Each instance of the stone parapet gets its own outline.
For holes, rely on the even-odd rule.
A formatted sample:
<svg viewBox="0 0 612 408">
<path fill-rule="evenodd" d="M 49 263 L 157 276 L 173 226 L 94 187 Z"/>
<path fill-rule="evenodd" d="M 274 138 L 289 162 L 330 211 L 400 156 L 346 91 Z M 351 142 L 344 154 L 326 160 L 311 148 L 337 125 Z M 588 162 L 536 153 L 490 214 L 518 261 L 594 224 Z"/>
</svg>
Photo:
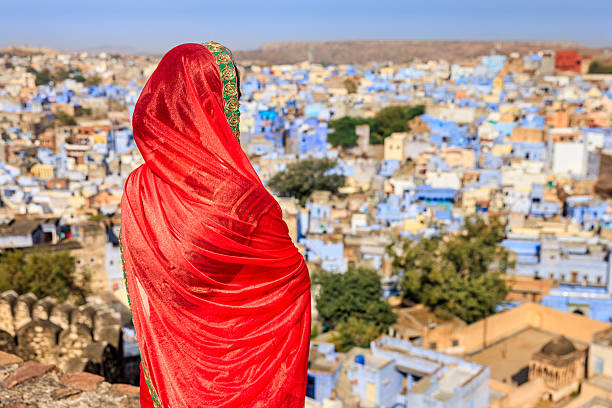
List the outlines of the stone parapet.
<svg viewBox="0 0 612 408">
<path fill-rule="evenodd" d="M 121 325 L 120 315 L 106 305 L 89 303 L 77 307 L 69 302 L 59 304 L 52 298 L 39 299 L 31 293 L 19 295 L 12 290 L 0 294 L 0 351 L 13 353 L 26 360 L 35 360 L 41 363 L 55 365 L 60 372 L 75 371 L 86 371 L 101 375 L 111 382 L 120 378 L 123 352 L 122 348 Z"/>
</svg>

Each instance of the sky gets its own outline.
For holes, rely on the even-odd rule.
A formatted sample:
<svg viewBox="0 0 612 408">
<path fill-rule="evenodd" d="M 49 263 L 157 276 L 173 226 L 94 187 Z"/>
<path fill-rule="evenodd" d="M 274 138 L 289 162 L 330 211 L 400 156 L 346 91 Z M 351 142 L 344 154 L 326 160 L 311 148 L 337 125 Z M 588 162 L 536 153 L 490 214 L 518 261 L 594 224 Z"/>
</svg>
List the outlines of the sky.
<svg viewBox="0 0 612 408">
<path fill-rule="evenodd" d="M 101 50 L 146 53 L 161 53 L 180 43 L 189 42 L 218 41 L 232 49 L 243 50 L 254 49 L 266 42 L 295 41 L 369 40 L 531 40 L 571 41 L 597 47 L 612 46 L 612 0 L 403 0 L 326 0 L 223 0 L 219 1 L 187 0 L 52 0 L 0 0 L 0 48 L 12 45 L 44 46 L 68 51 L 83 50 Z"/>
</svg>

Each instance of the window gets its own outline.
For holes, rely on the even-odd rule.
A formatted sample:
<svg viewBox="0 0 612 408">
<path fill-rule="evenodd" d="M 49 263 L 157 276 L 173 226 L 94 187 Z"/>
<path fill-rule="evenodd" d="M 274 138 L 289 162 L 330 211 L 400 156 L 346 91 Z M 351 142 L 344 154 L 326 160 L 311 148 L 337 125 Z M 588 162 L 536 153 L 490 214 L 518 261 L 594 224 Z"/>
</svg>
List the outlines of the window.
<svg viewBox="0 0 612 408">
<path fill-rule="evenodd" d="M 571 271 L 571 282 L 573 283 L 577 283 L 578 279 L 578 271 Z"/>
<path fill-rule="evenodd" d="M 315 398 L 315 377 L 310 375 L 307 375 L 307 379 L 306 396 L 313 399 Z"/>
<path fill-rule="evenodd" d="M 432 350 L 436 350 L 437 346 L 437 343 L 436 342 L 433 342 L 429 343 L 429 348 Z"/>
<path fill-rule="evenodd" d="M 457 339 L 453 339 L 452 342 L 452 346 L 455 347 L 459 346 L 459 340 Z"/>
<path fill-rule="evenodd" d="M 602 358 L 597 356 L 595 357 L 594 366 L 594 370 L 596 374 L 602 374 L 603 372 L 603 364 L 604 362 Z"/>
</svg>

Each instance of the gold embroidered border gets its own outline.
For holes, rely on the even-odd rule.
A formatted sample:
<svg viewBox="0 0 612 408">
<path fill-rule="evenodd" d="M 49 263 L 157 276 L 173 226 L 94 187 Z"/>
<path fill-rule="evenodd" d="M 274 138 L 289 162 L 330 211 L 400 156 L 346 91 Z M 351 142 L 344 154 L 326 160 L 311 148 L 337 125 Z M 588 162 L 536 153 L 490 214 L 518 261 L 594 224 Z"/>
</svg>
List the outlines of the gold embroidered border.
<svg viewBox="0 0 612 408">
<path fill-rule="evenodd" d="M 160 400 L 158 395 L 155 390 L 149 376 L 141 356 L 141 366 L 145 379 L 146 384 L 148 388 L 155 408 L 163 408 Z M 133 315 L 131 307 L 131 301 L 129 292 L 128 288 L 126 271 L 124 261 L 124 257 L 122 248 L 121 233 L 120 229 L 119 236 L 119 244 L 121 257 L 121 261 L 124 283 L 126 290 L 128 305 L 130 308 L 131 317 L 133 322 Z"/>
<path fill-rule="evenodd" d="M 224 112 L 226 116 L 227 121 L 235 136 L 239 139 L 240 135 L 239 126 L 239 105 L 238 88 L 236 74 L 236 69 L 230 52 L 226 47 L 216 42 L 210 41 L 202 44 L 212 53 L 219 68 L 221 78 L 223 85 Z"/>
</svg>

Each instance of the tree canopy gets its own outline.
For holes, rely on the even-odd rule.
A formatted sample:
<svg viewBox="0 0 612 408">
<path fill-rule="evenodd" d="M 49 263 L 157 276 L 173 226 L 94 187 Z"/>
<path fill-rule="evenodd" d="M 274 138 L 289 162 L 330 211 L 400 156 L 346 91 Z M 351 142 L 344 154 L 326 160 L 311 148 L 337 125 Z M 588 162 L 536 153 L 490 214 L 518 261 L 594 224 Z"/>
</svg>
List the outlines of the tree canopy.
<svg viewBox="0 0 612 408">
<path fill-rule="evenodd" d="M 60 82 L 71 78 L 78 82 L 82 82 L 86 80 L 79 69 L 71 69 L 59 68 L 53 71 L 46 68 L 44 68 L 39 71 L 30 66 L 26 68 L 26 71 L 35 75 L 35 85 L 47 85 L 52 81 L 56 82 Z"/>
<path fill-rule="evenodd" d="M 0 254 L 0 291 L 13 290 L 20 294 L 31 293 L 40 298 L 48 296 L 54 297 L 60 301 L 71 300 L 79 303 L 84 301 L 88 292 L 89 276 L 77 277 L 75 259 L 66 251 L 39 251 L 25 254 L 22 250 L 9 250 Z"/>
<path fill-rule="evenodd" d="M 600 74 L 612 74 L 612 66 L 603 64 L 599 61 L 595 60 L 595 61 L 591 62 L 589 66 L 589 73 Z"/>
<path fill-rule="evenodd" d="M 410 106 L 408 105 L 399 105 L 395 106 L 391 106 L 381 109 L 372 119 L 346 116 L 330 122 L 329 127 L 334 130 L 328 137 L 328 141 L 335 146 L 341 145 L 346 147 L 357 146 L 357 136 L 355 132 L 355 126 L 366 124 L 370 125 L 370 144 L 382 144 L 385 138 L 395 132 L 405 132 L 410 130 L 408 122 L 415 117 L 423 114 L 426 111 L 423 105 Z"/>
<path fill-rule="evenodd" d="M 281 196 L 289 196 L 297 198 L 303 206 L 306 199 L 316 190 L 323 190 L 337 193 L 338 189 L 344 185 L 344 176 L 336 174 L 327 174 L 328 171 L 336 166 L 336 161 L 329 159 L 305 159 L 289 164 L 286 170 L 275 174 L 269 181 L 269 186 Z"/>
<path fill-rule="evenodd" d="M 76 121 L 74 117 L 63 111 L 59 110 L 56 113 L 56 119 L 61 125 L 66 126 L 72 126 L 76 125 Z"/>
<path fill-rule="evenodd" d="M 356 345 L 367 346 L 369 342 L 387 330 L 389 326 L 396 322 L 396 316 L 388 303 L 383 300 L 380 277 L 374 271 L 363 268 L 351 268 L 345 273 L 341 274 L 319 271 L 313 274 L 313 283 L 316 287 L 315 294 L 316 306 L 325 329 L 336 329 L 337 333 L 333 340 L 340 351 L 344 351 Z"/>
<path fill-rule="evenodd" d="M 495 307 L 503 301 L 507 293 L 507 287 L 499 275 L 512 266 L 508 251 L 499 244 L 505 233 L 503 226 L 495 219 L 488 223 L 479 218 L 466 219 L 463 233 L 429 237 L 416 240 L 406 240 L 390 247 L 390 253 L 394 258 L 393 266 L 395 272 L 401 275 L 401 287 L 403 299 L 429 306 L 441 317 L 457 316 L 468 323 L 475 322 L 495 312 Z"/>
<path fill-rule="evenodd" d="M 102 80 L 99 76 L 90 76 L 86 78 L 85 79 L 83 83 L 86 86 L 97 86 L 101 84 Z"/>
<path fill-rule="evenodd" d="M 356 146 L 358 137 L 355 131 L 355 127 L 359 125 L 368 124 L 371 128 L 373 125 L 373 120 L 371 119 L 352 117 L 346 116 L 330 122 L 329 127 L 334 130 L 328 136 L 328 142 L 335 146 L 342 145 L 340 146 L 349 147 Z"/>
<path fill-rule="evenodd" d="M 406 132 L 410 130 L 408 122 L 415 117 L 423 114 L 425 110 L 423 105 L 412 106 L 406 105 L 399 105 L 397 106 L 391 106 L 384 108 L 377 113 L 374 118 L 374 125 L 371 131 L 370 143 L 375 144 L 382 144 L 385 138 L 396 132 Z"/>
</svg>

